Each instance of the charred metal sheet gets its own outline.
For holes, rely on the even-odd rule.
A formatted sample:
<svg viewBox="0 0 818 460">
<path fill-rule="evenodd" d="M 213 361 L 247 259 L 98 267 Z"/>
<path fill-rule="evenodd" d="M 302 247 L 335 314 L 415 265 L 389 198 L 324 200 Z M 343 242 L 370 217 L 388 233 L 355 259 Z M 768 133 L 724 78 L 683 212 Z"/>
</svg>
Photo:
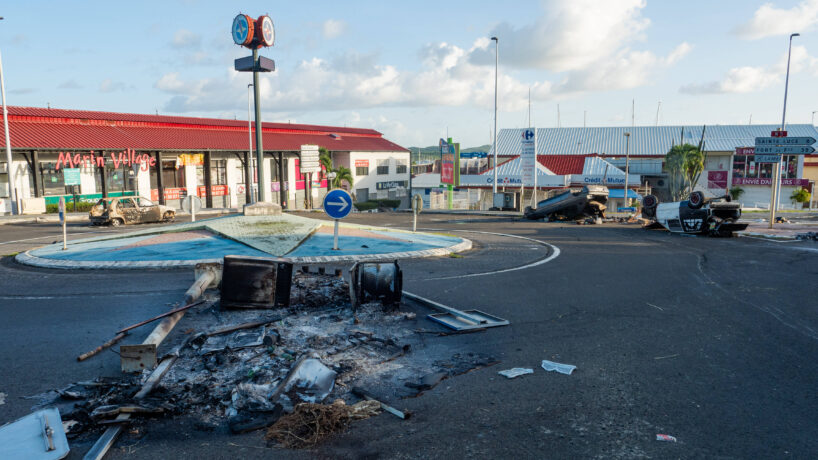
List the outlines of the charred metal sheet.
<svg viewBox="0 0 818 460">
<path fill-rule="evenodd" d="M 120 348 L 121 368 L 122 372 L 141 372 L 146 369 L 152 369 L 156 366 L 157 362 L 156 352 L 157 344 L 138 344 L 136 345 L 122 345 Z"/>
<path fill-rule="evenodd" d="M 289 305 L 292 276 L 292 264 L 276 258 L 264 258 L 229 256 L 225 256 L 222 276 L 221 291 L 221 307 L 226 308 L 274 308 Z"/>
<path fill-rule="evenodd" d="M 468 310 L 463 312 L 469 316 L 464 316 L 457 315 L 447 312 L 428 315 L 429 319 L 455 330 L 462 331 L 460 330 L 481 329 L 488 327 L 504 326 L 510 324 L 507 320 L 487 314 L 478 310 Z"/>
</svg>

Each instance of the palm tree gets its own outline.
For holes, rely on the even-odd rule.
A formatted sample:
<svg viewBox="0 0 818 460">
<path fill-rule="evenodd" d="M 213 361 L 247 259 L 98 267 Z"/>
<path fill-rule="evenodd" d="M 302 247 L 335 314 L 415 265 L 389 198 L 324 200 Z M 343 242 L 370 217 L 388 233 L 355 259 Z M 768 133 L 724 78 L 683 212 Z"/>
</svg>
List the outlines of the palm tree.
<svg viewBox="0 0 818 460">
<path fill-rule="evenodd" d="M 330 152 L 324 147 L 319 147 L 319 161 L 323 168 L 322 172 L 320 173 L 323 176 L 321 180 L 325 179 L 327 174 L 333 170 L 332 159 Z M 327 193 L 329 190 L 331 185 L 329 180 L 327 183 Z"/>
<path fill-rule="evenodd" d="M 336 174 L 335 178 L 333 179 L 332 184 L 333 188 L 340 188 L 343 182 L 346 181 L 349 185 L 351 190 L 354 180 L 350 169 L 343 166 L 339 166 L 338 168 L 333 170 Z"/>
</svg>

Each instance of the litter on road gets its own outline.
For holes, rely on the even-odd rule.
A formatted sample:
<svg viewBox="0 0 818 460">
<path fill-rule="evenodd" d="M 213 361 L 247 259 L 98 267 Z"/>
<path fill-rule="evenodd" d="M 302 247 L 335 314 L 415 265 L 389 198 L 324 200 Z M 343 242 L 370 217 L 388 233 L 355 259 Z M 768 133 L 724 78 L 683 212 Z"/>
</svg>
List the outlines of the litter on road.
<svg viewBox="0 0 818 460">
<path fill-rule="evenodd" d="M 37 411 L 0 427 L 0 458 L 7 459 L 54 460 L 65 458 L 68 454 L 69 448 L 67 438 L 63 428 L 63 423 L 58 409 L 52 408 Z"/>
<path fill-rule="evenodd" d="M 656 436 L 656 440 L 658 441 L 673 442 L 677 442 L 677 439 L 673 436 L 665 434 L 657 434 Z"/>
<path fill-rule="evenodd" d="M 576 371 L 576 366 L 567 364 L 563 364 L 554 362 L 547 360 L 542 360 L 542 368 L 547 371 L 555 371 L 563 374 L 570 375 L 575 369 Z"/>
<path fill-rule="evenodd" d="M 514 368 L 506 370 L 500 371 L 497 373 L 510 379 L 523 375 L 529 374 L 533 374 L 535 370 L 528 368 Z"/>
</svg>

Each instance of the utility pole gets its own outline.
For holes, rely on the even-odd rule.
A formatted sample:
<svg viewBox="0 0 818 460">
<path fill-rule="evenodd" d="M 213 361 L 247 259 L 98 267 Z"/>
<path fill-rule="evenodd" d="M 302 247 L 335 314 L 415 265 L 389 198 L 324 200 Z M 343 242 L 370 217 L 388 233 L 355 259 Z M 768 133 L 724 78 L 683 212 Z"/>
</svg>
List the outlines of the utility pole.
<svg viewBox="0 0 818 460">
<path fill-rule="evenodd" d="M 661 99 L 658 103 L 656 117 L 656 121 L 655 125 L 658 126 L 659 124 L 659 119 L 661 104 Z"/>
<path fill-rule="evenodd" d="M 13 215 L 18 213 L 17 207 L 16 184 L 15 178 L 13 173 L 14 169 L 12 163 L 12 154 L 10 140 L 8 120 L 8 114 L 5 91 L 2 62 L 2 58 L 0 55 L 0 93 L 2 93 L 3 117 L 6 156 L 7 162 L 7 172 L 9 192 L 9 197 L 11 208 L 11 214 Z M 4 19 L 0 16 L 0 20 Z"/>
<path fill-rule="evenodd" d="M 781 161 L 785 155 L 781 155 L 782 158 L 776 163 L 774 165 L 770 210 L 769 228 L 772 229 L 774 225 L 776 209 L 778 205 L 778 195 L 780 194 L 781 174 Z M 791 53 L 792 39 L 797 36 L 801 35 L 798 33 L 792 33 L 789 38 L 788 57 L 785 81 L 785 90 L 781 125 L 780 130 L 784 132 L 786 125 L 786 111 L 788 91 L 788 85 Z"/>
<path fill-rule="evenodd" d="M 499 40 L 496 36 L 491 38 L 491 40 L 495 41 L 495 85 L 494 122 L 494 140 L 493 144 L 494 152 L 494 164 L 493 171 L 494 175 L 493 182 L 493 186 L 492 207 L 494 207 L 494 197 L 497 193 L 497 166 L 498 162 L 497 129 L 497 118 L 498 78 L 499 47 Z"/>
<path fill-rule="evenodd" d="M 625 132 L 624 135 L 626 138 L 626 161 L 625 172 L 626 176 L 625 176 L 623 201 L 625 205 L 624 207 L 628 207 L 629 203 L 628 194 L 628 185 L 629 163 L 629 140 L 631 133 L 629 132 Z"/>
<path fill-rule="evenodd" d="M 245 193 L 246 203 L 249 204 L 255 202 L 255 194 L 252 193 L 253 178 L 252 173 L 253 170 L 252 165 L 253 160 L 252 155 L 253 146 L 252 139 L 251 112 L 251 97 L 250 88 L 253 87 L 253 83 L 248 83 L 248 90 L 248 155 L 245 156 Z"/>
</svg>

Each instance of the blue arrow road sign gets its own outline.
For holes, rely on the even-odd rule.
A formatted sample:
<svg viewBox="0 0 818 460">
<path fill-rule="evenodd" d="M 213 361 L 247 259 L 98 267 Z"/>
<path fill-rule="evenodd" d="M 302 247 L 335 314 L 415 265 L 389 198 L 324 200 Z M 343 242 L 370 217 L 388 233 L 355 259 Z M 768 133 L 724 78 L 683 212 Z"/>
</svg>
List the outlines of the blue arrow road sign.
<svg viewBox="0 0 818 460">
<path fill-rule="evenodd" d="M 342 189 L 333 189 L 325 197 L 323 203 L 323 208 L 327 215 L 335 219 L 341 219 L 345 217 L 350 213 L 352 206 L 352 199 L 349 193 Z"/>
</svg>

